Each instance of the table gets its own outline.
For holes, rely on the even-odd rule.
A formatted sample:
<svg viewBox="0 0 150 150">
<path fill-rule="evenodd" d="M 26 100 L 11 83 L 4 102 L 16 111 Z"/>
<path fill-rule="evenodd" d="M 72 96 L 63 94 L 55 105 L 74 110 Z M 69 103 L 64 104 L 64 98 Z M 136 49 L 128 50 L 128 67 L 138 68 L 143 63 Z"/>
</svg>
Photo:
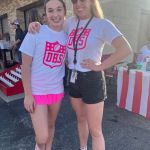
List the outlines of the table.
<svg viewBox="0 0 150 150">
<path fill-rule="evenodd" d="M 117 106 L 119 106 L 119 107 L 130 111 L 141 115 L 147 118 L 148 119 L 150 119 L 150 72 L 146 71 L 143 71 L 134 69 L 128 70 L 122 67 L 118 69 L 117 86 Z"/>
<path fill-rule="evenodd" d="M 0 53 L 4 68 L 6 67 L 6 68 L 10 66 L 12 66 L 13 62 L 13 54 L 11 48 L 10 50 L 11 44 L 12 43 L 2 40 L 0 40 Z"/>
<path fill-rule="evenodd" d="M 0 41 L 0 49 L 10 49 L 11 45 L 11 43 L 7 41 L 1 40 Z"/>
</svg>

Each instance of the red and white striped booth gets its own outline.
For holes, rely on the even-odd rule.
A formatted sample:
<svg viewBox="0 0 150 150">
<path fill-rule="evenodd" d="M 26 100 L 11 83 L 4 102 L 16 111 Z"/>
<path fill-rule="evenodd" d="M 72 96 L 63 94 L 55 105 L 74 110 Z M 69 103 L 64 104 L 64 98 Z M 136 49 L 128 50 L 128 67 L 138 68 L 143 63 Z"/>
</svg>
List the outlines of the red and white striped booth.
<svg viewBox="0 0 150 150">
<path fill-rule="evenodd" d="M 148 119 L 150 119 L 150 72 L 146 71 L 142 71 L 133 69 L 129 70 L 129 72 L 124 68 L 122 67 L 118 69 L 117 88 L 117 106 L 119 106 L 119 107 L 133 112 L 141 115 L 147 118 Z"/>
</svg>

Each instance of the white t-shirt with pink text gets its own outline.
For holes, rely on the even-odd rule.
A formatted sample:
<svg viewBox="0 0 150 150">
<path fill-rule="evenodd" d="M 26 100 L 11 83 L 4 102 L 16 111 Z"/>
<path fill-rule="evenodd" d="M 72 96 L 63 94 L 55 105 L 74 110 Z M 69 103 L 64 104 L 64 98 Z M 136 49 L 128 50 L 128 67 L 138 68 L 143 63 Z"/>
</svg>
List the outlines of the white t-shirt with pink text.
<svg viewBox="0 0 150 150">
<path fill-rule="evenodd" d="M 42 25 L 39 32 L 35 34 L 33 34 L 27 33 L 27 34 L 20 48 L 20 51 L 25 54 L 30 56 L 34 58 L 33 59 L 31 69 L 31 78 L 32 94 L 36 95 L 57 94 L 62 93 L 64 90 L 63 83 L 64 71 L 65 73 L 64 66 L 64 61 L 66 54 L 66 43 L 67 37 L 64 31 L 57 32 L 51 29 L 46 25 Z"/>
<path fill-rule="evenodd" d="M 100 63 L 101 61 L 102 54 L 105 43 L 111 45 L 113 40 L 117 37 L 120 36 L 122 36 L 122 33 L 117 29 L 113 23 L 106 19 L 101 19 L 94 17 L 93 18 L 79 39 L 79 41 L 78 38 L 89 20 L 90 19 L 80 20 L 80 21 L 76 36 L 75 43 L 78 41 L 77 51 L 77 57 L 76 55 L 77 60 L 77 64 L 75 66 L 76 70 L 83 72 L 89 71 L 88 69 L 82 68 L 80 64 L 84 59 L 88 59 L 89 58 L 96 62 L 96 63 Z M 73 42 L 76 29 L 78 20 L 77 21 L 77 17 L 70 17 L 66 22 L 65 27 L 64 27 L 69 37 L 68 36 L 67 47 L 67 51 L 69 67 L 70 69 L 74 69 L 74 62 L 73 64 L 74 56 L 74 49 Z"/>
</svg>

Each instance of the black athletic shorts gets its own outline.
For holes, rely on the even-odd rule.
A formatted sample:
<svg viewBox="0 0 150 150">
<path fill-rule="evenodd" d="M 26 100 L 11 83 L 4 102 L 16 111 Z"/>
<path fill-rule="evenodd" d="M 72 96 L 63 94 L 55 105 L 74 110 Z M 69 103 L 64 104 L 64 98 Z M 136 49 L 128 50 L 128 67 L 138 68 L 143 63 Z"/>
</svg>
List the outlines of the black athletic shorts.
<svg viewBox="0 0 150 150">
<path fill-rule="evenodd" d="M 82 98 L 83 102 L 87 104 L 95 104 L 105 100 L 107 98 L 106 89 L 106 83 L 104 73 L 103 71 L 97 72 L 93 71 L 85 72 L 81 72 L 77 71 L 77 80 L 76 78 L 75 83 L 71 83 L 69 77 L 69 93 L 71 97 L 76 98 Z M 72 69 L 71 71 L 70 69 L 70 77 L 71 75 Z"/>
</svg>

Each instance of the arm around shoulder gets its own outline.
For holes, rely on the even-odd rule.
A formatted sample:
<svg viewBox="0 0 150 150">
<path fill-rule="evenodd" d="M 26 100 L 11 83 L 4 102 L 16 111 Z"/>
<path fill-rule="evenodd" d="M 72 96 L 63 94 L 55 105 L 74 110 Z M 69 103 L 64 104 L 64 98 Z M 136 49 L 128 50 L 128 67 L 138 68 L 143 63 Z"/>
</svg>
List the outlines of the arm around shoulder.
<svg viewBox="0 0 150 150">
<path fill-rule="evenodd" d="M 28 32 L 34 34 L 39 32 L 41 24 L 38 22 L 31 22 L 28 27 Z"/>
</svg>

